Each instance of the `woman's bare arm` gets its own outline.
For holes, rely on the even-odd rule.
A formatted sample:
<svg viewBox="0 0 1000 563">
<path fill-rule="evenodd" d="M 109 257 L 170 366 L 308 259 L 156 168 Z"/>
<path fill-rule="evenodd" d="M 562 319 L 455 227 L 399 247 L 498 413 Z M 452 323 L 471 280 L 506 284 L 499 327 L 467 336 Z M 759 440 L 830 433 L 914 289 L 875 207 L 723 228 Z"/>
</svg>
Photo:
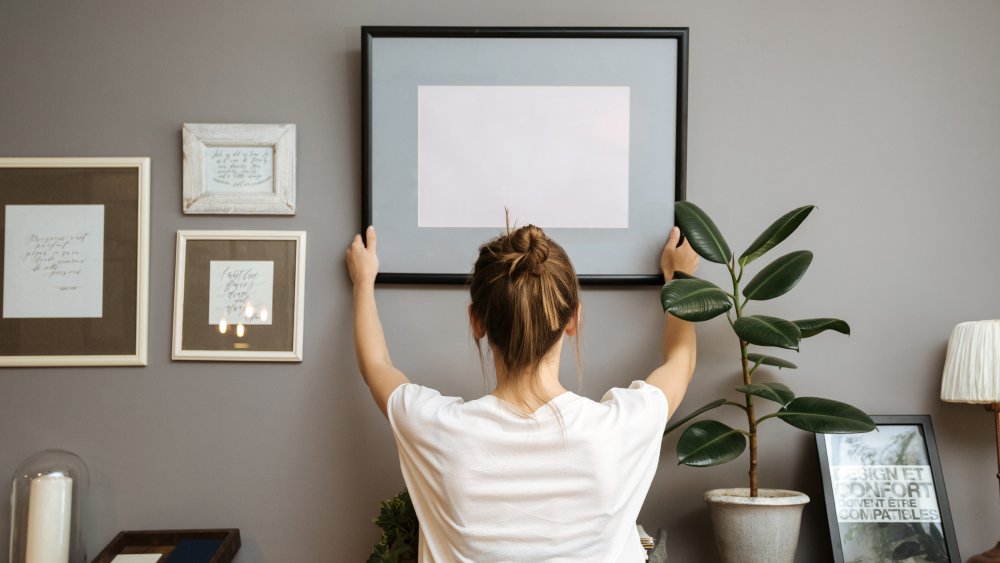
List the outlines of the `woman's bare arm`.
<svg viewBox="0 0 1000 563">
<path fill-rule="evenodd" d="M 353 284 L 355 346 L 358 365 L 363 377 L 371 392 L 373 398 L 383 414 L 387 414 L 387 401 L 392 392 L 402 384 L 408 383 L 406 376 L 392 364 L 376 305 L 374 287 L 374 281 L 378 271 L 378 260 L 376 252 L 376 235 L 374 227 L 369 226 L 366 235 L 368 243 L 366 247 L 360 235 L 356 235 L 346 252 L 346 260 Z"/>
<path fill-rule="evenodd" d="M 696 336 L 693 324 L 665 313 L 663 344 L 663 364 L 652 372 L 646 379 L 647 383 L 659 387 L 668 400 L 668 417 L 674 413 L 681 402 L 692 379 L 696 362 Z M 677 245 L 680 235 L 679 229 L 674 226 L 662 251 L 660 266 L 666 281 L 673 279 L 674 273 L 680 271 L 691 274 L 696 270 L 699 258 L 686 240 L 681 246 Z"/>
</svg>

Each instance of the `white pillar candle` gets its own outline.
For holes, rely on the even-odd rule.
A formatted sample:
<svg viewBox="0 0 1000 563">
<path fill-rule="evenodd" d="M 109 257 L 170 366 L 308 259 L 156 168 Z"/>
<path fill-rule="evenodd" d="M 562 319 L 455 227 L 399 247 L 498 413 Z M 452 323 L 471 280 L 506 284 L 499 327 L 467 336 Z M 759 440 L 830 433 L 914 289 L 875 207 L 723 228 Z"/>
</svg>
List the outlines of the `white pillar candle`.
<svg viewBox="0 0 1000 563">
<path fill-rule="evenodd" d="M 33 478 L 30 485 L 28 517 L 26 563 L 68 563 L 69 559 L 71 515 L 72 511 L 72 478 L 61 473 L 53 473 Z"/>
</svg>

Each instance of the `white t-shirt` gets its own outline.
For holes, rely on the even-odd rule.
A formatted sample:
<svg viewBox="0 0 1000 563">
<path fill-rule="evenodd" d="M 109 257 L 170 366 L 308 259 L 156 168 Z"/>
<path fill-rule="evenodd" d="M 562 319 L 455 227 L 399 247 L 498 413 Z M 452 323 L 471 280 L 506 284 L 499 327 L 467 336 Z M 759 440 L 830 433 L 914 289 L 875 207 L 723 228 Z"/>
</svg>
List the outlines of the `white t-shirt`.
<svg viewBox="0 0 1000 563">
<path fill-rule="evenodd" d="M 469 402 L 414 384 L 403 384 L 389 396 L 387 412 L 397 442 L 402 472 L 420 522 L 420 561 L 424 563 L 551 562 L 642 562 L 645 558 L 636 529 L 636 520 L 656 469 L 667 416 L 667 400 L 659 388 L 635 380 L 628 389 L 612 388 L 599 403 L 566 391 L 528 417 L 518 415 L 492 394 Z"/>
</svg>

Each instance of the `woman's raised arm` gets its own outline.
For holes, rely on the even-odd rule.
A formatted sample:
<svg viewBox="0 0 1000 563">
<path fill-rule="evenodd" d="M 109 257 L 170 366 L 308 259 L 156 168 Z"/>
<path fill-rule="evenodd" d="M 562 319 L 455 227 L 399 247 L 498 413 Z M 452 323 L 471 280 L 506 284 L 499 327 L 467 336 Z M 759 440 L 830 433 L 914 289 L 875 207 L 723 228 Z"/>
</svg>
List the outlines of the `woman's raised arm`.
<svg viewBox="0 0 1000 563">
<path fill-rule="evenodd" d="M 383 414 L 387 414 L 387 401 L 393 390 L 409 381 L 402 372 L 393 366 L 377 311 L 374 289 L 374 282 L 379 268 L 376 250 L 376 233 L 373 226 L 369 226 L 366 233 L 367 246 L 360 235 L 356 235 L 346 252 L 346 260 L 353 286 L 355 347 L 358 365 L 363 377 L 371 392 L 373 398 Z"/>
<path fill-rule="evenodd" d="M 646 378 L 647 383 L 659 387 L 668 400 L 668 417 L 674 413 L 681 402 L 692 379 L 696 362 L 696 338 L 693 324 L 665 313 L 663 344 L 663 364 Z M 692 275 L 697 268 L 699 258 L 686 239 L 679 247 L 680 230 L 675 226 L 671 231 L 661 255 L 660 266 L 666 281 L 671 280 L 677 270 Z"/>
</svg>

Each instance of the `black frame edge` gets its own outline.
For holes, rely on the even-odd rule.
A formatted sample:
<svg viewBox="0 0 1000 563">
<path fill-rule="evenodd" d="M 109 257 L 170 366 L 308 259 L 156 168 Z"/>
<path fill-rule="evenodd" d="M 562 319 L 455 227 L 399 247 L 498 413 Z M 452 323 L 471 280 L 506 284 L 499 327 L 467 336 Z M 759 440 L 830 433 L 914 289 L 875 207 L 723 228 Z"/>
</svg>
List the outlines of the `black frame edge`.
<svg viewBox="0 0 1000 563">
<path fill-rule="evenodd" d="M 397 26 L 363 25 L 361 29 L 362 137 L 362 193 L 360 230 L 362 238 L 366 240 L 366 227 L 372 224 L 372 213 L 371 110 L 371 43 L 375 37 L 467 37 L 471 36 L 494 37 L 590 37 L 601 38 L 624 37 L 676 38 L 678 42 L 676 122 L 677 134 L 675 150 L 675 202 L 686 200 L 689 49 L 689 27 L 489 27 L 467 26 Z M 378 274 L 375 281 L 380 284 L 459 285 L 468 283 L 468 274 L 415 273 L 383 272 Z M 580 285 L 605 287 L 662 285 L 665 279 L 659 274 L 635 275 L 578 275 Z"/>
<path fill-rule="evenodd" d="M 381 272 L 376 276 L 376 283 L 385 284 L 449 285 L 466 285 L 470 283 L 471 274 L 419 273 Z M 662 275 L 584 275 L 577 278 L 581 286 L 590 287 L 661 286 L 665 283 Z"/>
</svg>

